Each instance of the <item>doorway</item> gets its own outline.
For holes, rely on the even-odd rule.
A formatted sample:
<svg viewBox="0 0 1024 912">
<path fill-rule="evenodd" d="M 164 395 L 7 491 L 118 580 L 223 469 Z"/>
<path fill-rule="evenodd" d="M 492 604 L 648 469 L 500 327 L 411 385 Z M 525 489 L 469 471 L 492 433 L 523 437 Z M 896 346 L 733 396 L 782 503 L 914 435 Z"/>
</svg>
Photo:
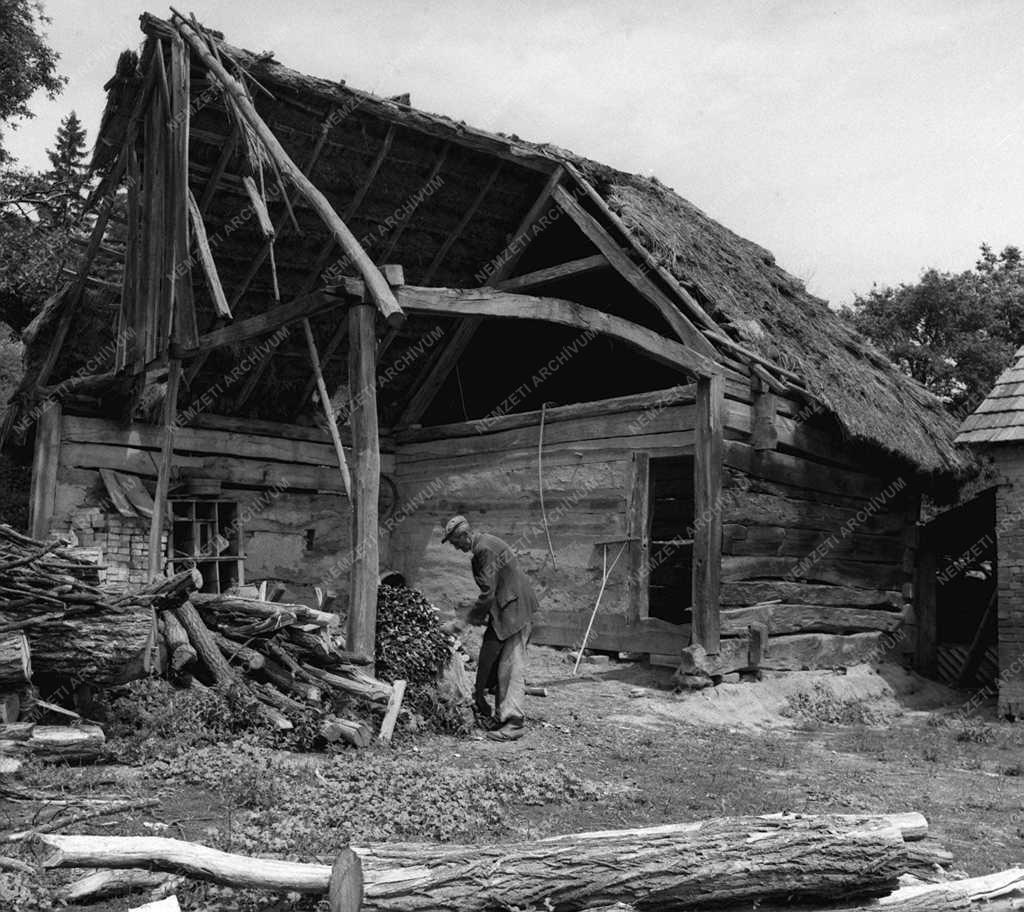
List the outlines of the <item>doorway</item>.
<svg viewBox="0 0 1024 912">
<path fill-rule="evenodd" d="M 651 458 L 649 474 L 649 542 L 648 615 L 677 625 L 690 624 L 692 618 L 693 541 L 692 536 L 695 506 L 694 483 L 694 460 L 693 455 Z"/>
</svg>

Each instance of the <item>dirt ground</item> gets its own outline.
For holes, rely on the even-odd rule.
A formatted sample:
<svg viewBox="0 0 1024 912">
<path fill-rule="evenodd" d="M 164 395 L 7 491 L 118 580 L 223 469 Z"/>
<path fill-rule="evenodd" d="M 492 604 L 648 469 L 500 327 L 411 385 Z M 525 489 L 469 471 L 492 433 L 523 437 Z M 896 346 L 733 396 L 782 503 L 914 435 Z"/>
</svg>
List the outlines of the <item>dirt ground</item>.
<svg viewBox="0 0 1024 912">
<path fill-rule="evenodd" d="M 1024 863 L 1024 727 L 996 722 L 990 705 L 963 721 L 955 715 L 972 694 L 954 692 L 893 666 L 851 668 L 848 673 L 806 672 L 681 694 L 671 691 L 671 670 L 601 657 L 588 658 L 574 678 L 569 653 L 531 646 L 530 681 L 546 688 L 547 697 L 528 697 L 528 732 L 521 741 L 501 745 L 481 738 L 399 733 L 393 746 L 327 755 L 287 755 L 237 743 L 147 756 L 130 764 L 27 770 L 14 785 L 75 795 L 113 793 L 157 798 L 158 805 L 129 814 L 83 822 L 72 829 L 82 833 L 172 835 L 253 854 L 266 852 L 299 859 L 328 856 L 334 843 L 396 839 L 513 840 L 573 831 L 774 812 L 922 812 L 959 871 L 977 875 Z M 30 888 L 22 874 L 0 874 L 0 907 L 24 910 L 53 907 L 53 889 L 72 872 L 48 872 Z M 178 893 L 184 909 L 317 908 L 299 897 L 276 897 L 273 906 L 218 889 L 184 887 Z M 47 810 L 37 803 L 0 804 L 0 829 L 11 830 L 45 821 Z M 123 910 L 142 903 L 121 898 L 93 905 L 98 912 Z M 6 854 L 34 861 L 34 850 L 24 845 Z"/>
</svg>

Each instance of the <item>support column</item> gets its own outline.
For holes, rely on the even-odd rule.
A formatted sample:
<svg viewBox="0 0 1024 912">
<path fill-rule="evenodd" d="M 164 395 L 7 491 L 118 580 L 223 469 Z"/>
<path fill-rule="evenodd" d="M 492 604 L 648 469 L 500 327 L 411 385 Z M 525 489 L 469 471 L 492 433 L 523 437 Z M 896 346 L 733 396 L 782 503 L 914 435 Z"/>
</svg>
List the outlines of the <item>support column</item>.
<svg viewBox="0 0 1024 912">
<path fill-rule="evenodd" d="M 173 359 L 169 362 L 166 389 L 163 406 L 163 437 L 156 489 L 153 500 L 153 515 L 151 521 L 149 540 L 149 580 L 154 580 L 162 575 L 164 561 L 164 555 L 161 543 L 167 511 L 167 496 L 173 459 L 173 443 L 177 409 L 176 403 L 181 373 L 181 360 Z"/>
<path fill-rule="evenodd" d="M 695 458 L 694 463 L 695 519 L 693 563 L 693 610 L 692 643 L 702 646 L 708 654 L 717 654 L 719 650 L 720 627 L 719 604 L 721 564 L 721 481 L 723 450 L 722 408 L 723 404 L 723 377 L 719 374 L 699 377 L 697 382 Z"/>
<path fill-rule="evenodd" d="M 376 339 L 375 328 L 376 308 L 370 304 L 352 303 L 349 312 L 349 383 L 351 407 L 350 420 L 353 438 L 352 495 L 352 556 L 347 641 L 349 651 L 373 658 L 375 654 L 375 637 L 377 594 L 379 574 L 379 536 L 378 505 L 380 478 L 380 460 L 376 386 Z"/>
<path fill-rule="evenodd" d="M 29 510 L 29 532 L 32 537 L 42 540 L 47 539 L 53 517 L 61 443 L 61 429 L 62 407 L 56 399 L 44 401 L 39 407 L 43 409 L 37 420 L 31 480 L 31 490 Z"/>
</svg>

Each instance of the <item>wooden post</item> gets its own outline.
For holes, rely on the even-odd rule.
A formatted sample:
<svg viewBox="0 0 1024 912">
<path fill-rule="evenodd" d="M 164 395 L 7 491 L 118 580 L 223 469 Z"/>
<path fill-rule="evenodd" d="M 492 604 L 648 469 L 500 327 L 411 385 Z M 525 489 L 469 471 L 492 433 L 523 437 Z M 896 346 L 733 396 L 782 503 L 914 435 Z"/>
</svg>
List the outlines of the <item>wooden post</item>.
<svg viewBox="0 0 1024 912">
<path fill-rule="evenodd" d="M 720 374 L 699 377 L 697 384 L 695 458 L 694 463 L 695 515 L 692 607 L 693 613 L 692 642 L 703 647 L 708 654 L 718 654 L 720 632 L 719 599 L 721 563 L 721 482 L 723 447 L 722 407 L 724 381 Z"/>
<path fill-rule="evenodd" d="M 915 595 L 917 628 L 916 667 L 919 672 L 926 675 L 934 675 L 937 667 L 937 620 L 936 597 L 936 556 L 933 530 L 924 525 L 920 532 L 916 577 L 913 589 Z"/>
<path fill-rule="evenodd" d="M 154 503 L 149 536 L 149 581 L 157 579 L 163 571 L 163 551 L 161 547 L 161 541 L 167 508 L 167 495 L 173 458 L 173 439 L 176 416 L 176 402 L 181 373 L 181 361 L 173 358 L 169 364 L 164 404 L 163 437 Z"/>
<path fill-rule="evenodd" d="M 363 894 L 363 877 L 361 861 L 358 855 L 350 848 L 346 847 L 339 852 L 332 867 L 328 889 L 329 912 L 358 912 L 362 908 Z"/>
<path fill-rule="evenodd" d="M 32 537 L 38 539 L 47 539 L 55 506 L 56 487 L 61 445 L 61 428 L 62 408 L 57 400 L 47 400 L 40 405 L 44 409 L 37 422 L 31 481 L 31 493 L 29 509 L 29 530 Z"/>
<path fill-rule="evenodd" d="M 352 304 L 349 313 L 349 379 L 354 462 L 353 469 L 353 524 L 347 645 L 348 651 L 369 656 L 375 656 L 376 607 L 379 572 L 378 506 L 380 471 L 380 461 L 376 385 L 376 359 L 375 308 L 358 302 Z"/>
<path fill-rule="evenodd" d="M 634 452 L 631 463 L 630 499 L 627 505 L 626 534 L 629 550 L 629 570 L 626 581 L 627 605 L 627 624 L 633 623 L 649 616 L 650 555 L 649 550 L 650 507 L 650 456 L 646 453 Z"/>
</svg>

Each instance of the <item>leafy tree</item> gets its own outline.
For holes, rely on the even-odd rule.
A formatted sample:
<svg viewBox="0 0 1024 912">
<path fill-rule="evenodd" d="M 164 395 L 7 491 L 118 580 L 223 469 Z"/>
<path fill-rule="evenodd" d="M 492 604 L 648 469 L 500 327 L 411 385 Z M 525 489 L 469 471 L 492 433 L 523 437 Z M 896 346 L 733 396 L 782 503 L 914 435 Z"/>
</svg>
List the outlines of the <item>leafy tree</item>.
<svg viewBox="0 0 1024 912">
<path fill-rule="evenodd" d="M 61 91 L 67 79 L 57 74 L 57 63 L 59 56 L 47 43 L 42 29 L 50 21 L 44 14 L 42 4 L 36 0 L 0 0 L 0 124 L 5 124 L 14 118 L 33 116 L 27 104 L 37 89 L 43 89 L 51 99 Z M 10 156 L 4 151 L 0 132 L 0 163 L 8 161 Z"/>
<path fill-rule="evenodd" d="M 75 112 L 71 111 L 60 123 L 56 137 L 54 149 L 46 150 L 52 169 L 47 175 L 53 200 L 50 204 L 50 219 L 53 224 L 68 227 L 81 216 L 84 202 L 83 193 L 88 177 L 86 162 L 86 133 Z"/>
<path fill-rule="evenodd" d="M 986 394 L 1024 340 L 1024 259 L 1019 249 L 1010 245 L 997 254 L 985 243 L 974 269 L 957 274 L 928 268 L 917 283 L 876 287 L 864 296 L 857 295 L 851 307 L 843 309 L 842 315 L 884 351 L 900 368 L 938 395 L 954 413 L 970 412 Z"/>
</svg>

